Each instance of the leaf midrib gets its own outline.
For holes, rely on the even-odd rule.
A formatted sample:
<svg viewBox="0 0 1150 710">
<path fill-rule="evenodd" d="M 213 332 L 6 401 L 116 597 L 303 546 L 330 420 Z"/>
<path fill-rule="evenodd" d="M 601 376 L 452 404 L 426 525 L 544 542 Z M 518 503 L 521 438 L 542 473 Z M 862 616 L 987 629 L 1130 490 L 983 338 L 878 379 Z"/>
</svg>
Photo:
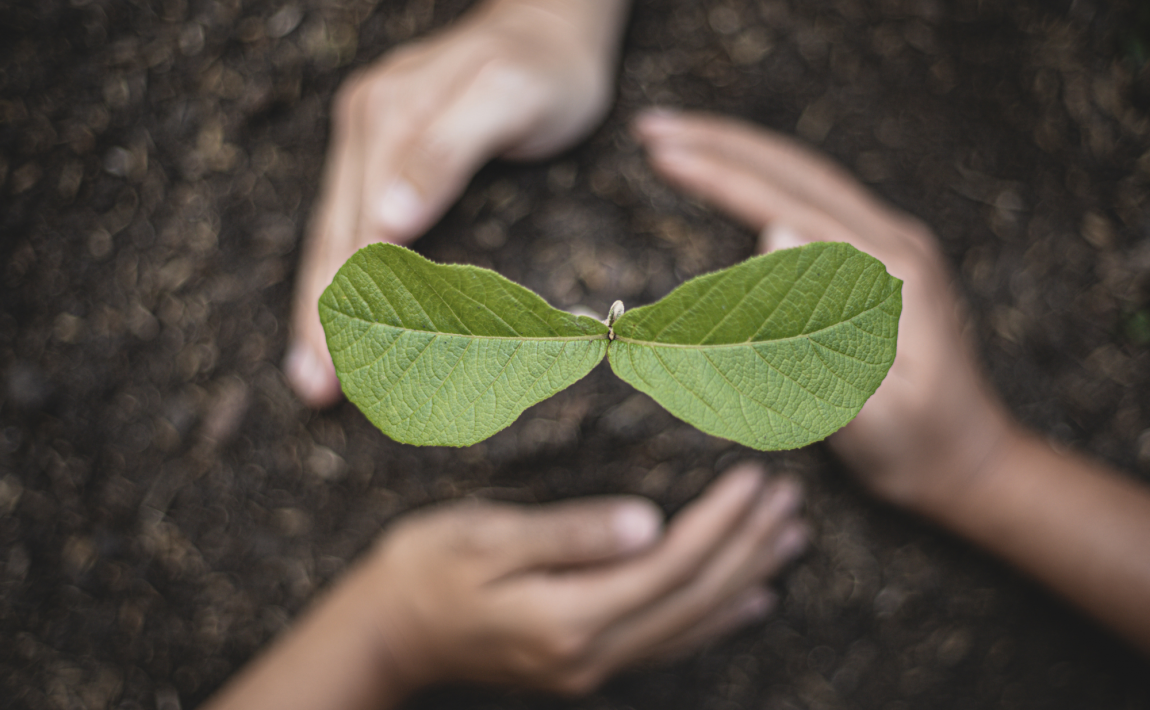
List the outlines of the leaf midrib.
<svg viewBox="0 0 1150 710">
<path fill-rule="evenodd" d="M 801 339 L 807 339 L 824 332 L 850 323 L 860 317 L 880 308 L 890 298 L 889 294 L 887 298 L 845 320 L 834 323 L 815 331 L 776 339 L 717 344 L 689 344 L 665 343 L 629 338 L 617 335 L 613 339 L 618 342 L 652 347 L 710 351 L 731 348 L 737 348 L 762 344 L 784 343 Z M 364 323 L 371 327 L 381 327 L 411 333 L 420 333 L 433 336 L 446 336 L 469 339 L 544 342 L 566 342 L 604 340 L 609 339 L 609 335 L 605 333 L 580 336 L 494 336 L 443 332 L 401 327 L 344 314 L 346 318 Z"/>
</svg>

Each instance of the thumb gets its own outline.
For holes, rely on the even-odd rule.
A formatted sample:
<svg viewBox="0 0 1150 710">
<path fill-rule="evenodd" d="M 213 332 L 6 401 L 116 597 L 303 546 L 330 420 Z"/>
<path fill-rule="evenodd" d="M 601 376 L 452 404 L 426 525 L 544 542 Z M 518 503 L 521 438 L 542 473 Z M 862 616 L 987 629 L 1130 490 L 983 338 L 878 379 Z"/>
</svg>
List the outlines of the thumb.
<svg viewBox="0 0 1150 710">
<path fill-rule="evenodd" d="M 368 162 L 362 201 L 364 208 L 359 242 L 388 241 L 408 242 L 431 227 L 460 195 L 479 168 L 529 131 L 539 111 L 531 97 L 518 94 L 528 91 L 510 82 L 499 82 L 482 74 L 425 124 L 409 133 L 398 155 L 382 156 Z"/>
<path fill-rule="evenodd" d="M 562 567 L 603 561 L 645 549 L 657 540 L 662 530 L 662 513 L 652 502 L 644 498 L 619 496 L 576 500 L 524 510 L 517 537 L 518 543 L 510 561 L 519 568 L 540 567 Z"/>
<path fill-rule="evenodd" d="M 772 222 L 762 229 L 759 236 L 757 253 L 765 254 L 776 251 L 805 245 L 815 240 L 804 237 L 788 225 L 777 222 Z"/>
</svg>

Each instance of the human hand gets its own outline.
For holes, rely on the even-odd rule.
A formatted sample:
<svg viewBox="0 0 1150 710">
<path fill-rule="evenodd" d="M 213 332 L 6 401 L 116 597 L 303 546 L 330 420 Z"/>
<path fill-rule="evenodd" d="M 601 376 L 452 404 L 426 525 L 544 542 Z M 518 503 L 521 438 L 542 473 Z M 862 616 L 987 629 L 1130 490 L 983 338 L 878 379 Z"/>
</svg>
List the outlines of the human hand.
<svg viewBox="0 0 1150 710">
<path fill-rule="evenodd" d="M 794 481 L 768 478 L 759 466 L 742 465 L 728 472 L 663 528 L 660 514 L 650 502 L 640 498 L 598 498 L 531 507 L 471 501 L 444 506 L 408 517 L 386 534 L 363 567 L 365 588 L 372 591 L 384 661 L 405 693 L 435 682 L 466 681 L 512 685 L 573 694 L 590 691 L 610 674 L 635 662 L 680 653 L 768 613 L 776 600 L 764 581 L 801 552 L 807 538 L 797 514 L 801 495 Z"/>
<path fill-rule="evenodd" d="M 904 280 L 896 359 L 887 377 L 854 420 L 827 441 L 879 498 L 930 514 L 967 488 L 993 455 L 1018 431 L 978 368 L 966 331 L 967 322 L 935 238 L 925 225 L 879 201 L 839 167 L 781 135 L 732 120 L 708 116 L 650 112 L 636 120 L 635 131 L 657 173 L 686 192 L 709 201 L 760 232 L 760 251 L 768 252 L 814 241 L 844 241 L 884 262 L 890 274 Z"/>
<path fill-rule="evenodd" d="M 318 315 L 318 299 L 338 269 L 356 250 L 372 242 L 410 243 L 437 221 L 478 169 L 491 158 L 536 159 L 558 152 L 587 132 L 607 110 L 610 99 L 615 48 L 626 10 L 625 0 L 568 3 L 561 0 L 490 0 L 452 27 L 435 36 L 399 48 L 345 82 L 333 104 L 332 133 L 320 195 L 303 253 L 293 304 L 292 337 L 283 367 L 296 393 L 311 407 L 325 407 L 339 399 L 340 390 Z"/>
</svg>

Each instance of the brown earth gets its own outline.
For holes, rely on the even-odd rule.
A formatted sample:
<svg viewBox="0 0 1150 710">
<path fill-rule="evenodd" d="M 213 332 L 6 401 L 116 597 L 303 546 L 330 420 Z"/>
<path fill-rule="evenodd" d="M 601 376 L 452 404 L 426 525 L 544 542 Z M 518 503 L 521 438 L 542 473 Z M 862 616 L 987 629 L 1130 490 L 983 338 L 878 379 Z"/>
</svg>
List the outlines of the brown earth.
<svg viewBox="0 0 1150 710">
<path fill-rule="evenodd" d="M 647 494 L 673 512 L 727 463 L 752 453 L 682 425 L 601 367 L 576 386 L 531 409 L 509 429 L 470 449 L 419 449 L 388 442 L 350 404 L 312 414 L 295 401 L 279 371 L 299 244 L 322 162 L 331 92 L 351 69 L 457 15 L 461 2 L 74 0 L 0 4 L 0 699 L 9 708 L 175 708 L 195 705 L 262 646 L 396 514 L 413 507 L 475 493 L 524 502 L 615 491 Z M 754 236 L 657 183 L 626 131 L 628 117 L 650 103 L 716 110 L 794 133 L 834 155 L 890 200 L 934 225 L 972 306 L 989 371 L 1017 415 L 1058 442 L 1086 450 L 1146 480 L 1150 475 L 1150 120 L 1150 82 L 1130 3 L 948 0 L 641 0 L 628 33 L 616 110 L 590 141 L 546 164 L 489 166 L 418 248 L 433 259 L 489 265 L 561 306 L 649 303 L 686 278 L 750 256 Z M 638 708 L 1150 708 L 1150 673 L 1137 655 L 1041 589 L 967 545 L 866 498 L 821 446 L 762 458 L 807 480 L 816 548 L 782 580 L 783 607 L 773 619 L 672 667 L 629 672 L 590 698 L 573 701 L 459 689 L 428 694 L 415 706 Z"/>
</svg>

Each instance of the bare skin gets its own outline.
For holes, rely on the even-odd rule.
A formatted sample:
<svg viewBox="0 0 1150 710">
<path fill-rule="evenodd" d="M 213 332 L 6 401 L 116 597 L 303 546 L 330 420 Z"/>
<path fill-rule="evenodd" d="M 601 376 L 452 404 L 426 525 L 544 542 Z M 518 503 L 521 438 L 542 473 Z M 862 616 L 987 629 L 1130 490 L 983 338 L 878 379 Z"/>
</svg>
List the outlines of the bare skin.
<svg viewBox="0 0 1150 710">
<path fill-rule="evenodd" d="M 475 172 L 491 158 L 539 159 L 568 148 L 596 125 L 610 105 L 616 55 L 628 0 L 487 0 L 441 33 L 398 48 L 343 84 L 333 105 L 331 139 L 319 199 L 303 252 L 294 298 L 291 339 L 283 369 L 298 396 L 311 407 L 326 407 L 338 401 L 341 393 L 318 316 L 318 299 L 338 269 L 358 249 L 372 242 L 411 243 L 435 223 L 458 197 Z"/>
<path fill-rule="evenodd" d="M 217 696 L 211 708 L 389 707 L 428 684 L 461 679 L 581 694 L 628 664 L 682 652 L 768 612 L 775 601 L 764 582 L 804 546 L 806 533 L 795 516 L 798 494 L 792 482 L 769 482 L 760 471 L 747 467 L 727 474 L 665 528 L 649 502 L 623 498 L 580 501 L 532 509 L 472 502 L 421 513 L 404 520 L 297 625 Z M 728 119 L 661 113 L 642 116 L 635 127 L 656 171 L 681 188 L 728 211 L 760 232 L 764 252 L 819 240 L 843 240 L 881 259 L 904 284 L 898 356 L 888 377 L 854 422 L 828 440 L 876 497 L 922 515 L 998 554 L 1054 589 L 1146 652 L 1150 643 L 1150 493 L 1112 469 L 1078 456 L 1059 453 L 1015 422 L 983 376 L 969 347 L 967 320 L 933 236 L 923 224 L 884 205 L 835 165 L 781 136 Z"/>
<path fill-rule="evenodd" d="M 639 118 L 634 129 L 656 171 L 679 188 L 726 211 L 760 233 L 760 250 L 771 251 L 814 241 L 845 241 L 883 261 L 891 273 L 904 281 L 897 357 L 887 378 L 854 421 L 827 441 L 877 497 L 922 515 L 992 551 L 1044 583 L 1149 654 L 1150 651 L 1150 491 L 1103 464 L 1076 455 L 1057 453 L 1039 436 L 1022 428 L 1011 416 L 982 374 L 970 346 L 966 317 L 935 239 L 925 225 L 879 201 L 836 165 L 783 136 L 739 122 L 705 115 L 652 112 Z"/>
<path fill-rule="evenodd" d="M 724 474 L 696 501 L 664 526 L 659 510 L 644 498 L 612 497 L 530 507 L 471 501 L 442 506 L 408 516 L 386 533 L 373 550 L 290 630 L 207 704 L 208 709 L 284 710 L 389 708 L 424 686 L 451 681 L 512 685 L 569 694 L 587 693 L 611 674 L 634 663 L 681 654 L 771 612 L 776 599 L 766 582 L 805 547 L 808 532 L 797 515 L 801 494 L 794 481 L 768 477 L 758 465 L 741 465 Z"/>
</svg>

